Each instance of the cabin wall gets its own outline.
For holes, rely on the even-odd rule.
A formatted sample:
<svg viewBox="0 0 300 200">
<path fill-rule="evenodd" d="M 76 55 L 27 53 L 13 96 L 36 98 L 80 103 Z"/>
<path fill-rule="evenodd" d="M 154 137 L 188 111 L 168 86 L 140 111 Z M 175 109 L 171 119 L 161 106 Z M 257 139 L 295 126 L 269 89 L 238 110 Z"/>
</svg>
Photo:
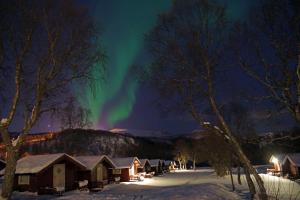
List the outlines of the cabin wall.
<svg viewBox="0 0 300 200">
<path fill-rule="evenodd" d="M 76 165 L 69 163 L 67 163 L 66 168 L 66 190 L 72 190 L 77 188 L 78 186 L 78 171 L 80 170 Z"/>
<path fill-rule="evenodd" d="M 148 163 L 146 163 L 144 167 L 146 173 L 152 172 L 151 171 L 151 165 Z"/>
<path fill-rule="evenodd" d="M 35 174 L 21 174 L 24 175 L 28 175 L 30 176 L 29 185 L 20 185 L 18 184 L 18 180 L 20 175 L 18 174 L 16 174 L 14 178 L 14 190 L 19 191 L 25 191 L 36 192 L 37 184 L 37 178 Z"/>
<path fill-rule="evenodd" d="M 68 160 L 63 160 L 61 159 L 56 162 L 52 164 L 47 168 L 37 174 L 31 174 L 30 177 L 30 181 L 29 185 L 19 185 L 18 182 L 18 175 L 15 176 L 14 185 L 14 189 L 20 191 L 24 191 L 37 192 L 41 188 L 48 187 L 52 188 L 53 186 L 53 166 L 56 164 L 65 164 L 65 189 L 66 191 L 76 189 L 78 184 L 79 177 L 78 175 L 79 167 L 72 162 Z"/>
<path fill-rule="evenodd" d="M 112 174 L 110 175 L 114 178 L 113 179 L 116 177 L 120 177 L 120 181 L 122 182 L 126 182 L 130 181 L 129 168 L 125 168 L 121 169 L 121 174 Z M 108 170 L 110 171 L 111 174 L 112 172 L 112 170 Z"/>
<path fill-rule="evenodd" d="M 155 171 L 153 172 L 158 173 L 158 166 L 152 166 L 151 169 L 151 171 Z"/>
<path fill-rule="evenodd" d="M 286 174 L 288 174 L 295 177 L 299 176 L 299 174 L 298 167 L 292 164 L 289 159 L 286 159 L 286 160 L 282 167 L 283 167 L 283 172 L 284 176 Z"/>
<path fill-rule="evenodd" d="M 145 172 L 145 167 L 142 168 L 141 166 L 139 169 L 138 167 L 138 173 Z"/>
<path fill-rule="evenodd" d="M 151 172 L 151 167 L 149 163 L 147 163 L 143 166 L 145 167 L 139 167 L 138 170 L 139 174 L 141 172 L 146 172 L 147 173 Z"/>
<path fill-rule="evenodd" d="M 91 179 L 90 181 L 91 177 L 91 171 L 87 170 L 85 171 L 79 171 L 77 172 L 78 178 L 79 181 L 88 180 L 90 183 Z"/>
<path fill-rule="evenodd" d="M 298 172 L 297 166 L 296 166 L 292 164 L 290 164 L 290 172 L 292 176 L 297 176 Z"/>
<path fill-rule="evenodd" d="M 93 182 L 97 182 L 97 168 L 102 165 L 102 175 L 103 181 L 110 180 L 112 176 L 111 176 L 112 174 L 110 169 L 113 168 L 113 164 L 112 166 L 107 160 L 103 160 L 103 161 L 98 163 L 91 171 L 91 181 Z"/>
</svg>

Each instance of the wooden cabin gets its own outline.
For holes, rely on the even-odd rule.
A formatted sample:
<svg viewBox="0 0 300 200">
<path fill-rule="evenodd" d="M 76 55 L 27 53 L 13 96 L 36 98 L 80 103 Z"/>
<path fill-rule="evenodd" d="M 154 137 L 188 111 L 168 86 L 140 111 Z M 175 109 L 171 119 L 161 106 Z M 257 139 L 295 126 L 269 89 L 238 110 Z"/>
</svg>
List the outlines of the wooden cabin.
<svg viewBox="0 0 300 200">
<path fill-rule="evenodd" d="M 168 171 L 172 171 L 176 169 L 176 165 L 175 161 L 167 160 L 165 162 L 165 169 Z"/>
<path fill-rule="evenodd" d="M 149 160 L 151 166 L 151 170 L 155 172 L 155 175 L 159 175 L 163 173 L 162 164 L 160 159 L 151 159 L 153 160 Z"/>
<path fill-rule="evenodd" d="M 97 188 L 102 187 L 107 184 L 110 182 L 108 181 L 112 179 L 112 169 L 116 167 L 115 166 L 112 161 L 109 157 L 105 155 L 100 155 L 102 156 L 79 156 L 74 158 L 76 159 L 85 165 L 87 169 L 84 171 L 80 172 L 79 179 L 82 180 L 88 180 L 89 184 L 88 183 L 89 188 Z"/>
<path fill-rule="evenodd" d="M 120 178 L 120 181 L 123 182 L 128 182 L 128 181 L 136 179 L 136 176 L 138 172 L 138 168 L 139 168 L 141 164 L 138 158 L 136 157 L 128 157 L 124 158 L 113 158 L 112 160 L 116 168 L 112 169 L 112 174 L 114 178 Z"/>
<path fill-rule="evenodd" d="M 164 172 L 166 170 L 165 161 L 164 160 L 160 160 L 161 164 L 162 171 Z"/>
<path fill-rule="evenodd" d="M 267 169 L 268 173 L 272 173 L 270 174 L 275 175 L 279 176 L 282 175 L 282 164 L 285 157 L 285 154 L 275 154 L 270 157 L 269 162 L 272 163 L 273 167 Z"/>
<path fill-rule="evenodd" d="M 285 156 L 282 166 L 283 171 L 283 175 L 288 175 L 288 177 L 295 178 L 299 178 L 300 176 L 300 153 L 297 153 L 293 154 L 289 154 Z"/>
<path fill-rule="evenodd" d="M 141 164 L 139 168 L 138 167 L 138 172 L 144 172 L 148 173 L 151 172 L 151 167 L 150 163 L 148 159 L 140 159 Z"/>
<path fill-rule="evenodd" d="M 82 163 L 78 161 L 74 158 L 68 155 L 63 153 L 58 154 L 38 155 L 23 157 L 17 161 L 14 183 L 14 190 L 23 191 L 38 192 L 39 194 L 48 193 L 52 193 L 55 191 L 65 191 L 72 190 L 77 188 L 78 172 L 87 169 Z M 4 172 L 5 169 L 0 172 L 5 173 Z"/>
</svg>

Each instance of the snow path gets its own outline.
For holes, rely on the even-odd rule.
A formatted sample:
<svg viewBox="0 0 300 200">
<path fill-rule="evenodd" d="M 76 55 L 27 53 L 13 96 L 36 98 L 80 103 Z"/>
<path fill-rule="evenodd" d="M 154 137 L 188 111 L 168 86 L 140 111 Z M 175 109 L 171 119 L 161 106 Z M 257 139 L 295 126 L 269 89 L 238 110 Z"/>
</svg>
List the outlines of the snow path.
<svg viewBox="0 0 300 200">
<path fill-rule="evenodd" d="M 159 200 L 211 200 L 235 200 L 239 199 L 246 200 L 250 199 L 245 177 L 241 175 L 242 185 L 238 185 L 236 175 L 233 175 L 236 188 L 236 192 L 231 192 L 231 184 L 229 175 L 223 178 L 217 177 L 212 169 L 204 169 L 202 168 L 195 171 L 191 170 L 185 172 L 184 170 L 166 174 L 163 176 L 146 179 L 142 182 L 132 182 L 117 184 L 106 185 L 103 191 L 96 193 L 74 191 L 66 192 L 62 197 L 45 195 L 39 196 L 33 193 L 25 192 L 14 192 L 13 199 L 16 200 L 31 200 L 35 199 L 42 200 L 56 199 L 61 200 L 124 200 L 144 200 L 148 199 Z M 284 199 L 300 200 L 300 185 L 287 179 L 261 174 L 268 192 L 271 198 L 269 199 Z"/>
<path fill-rule="evenodd" d="M 183 171 L 165 174 L 164 176 L 151 178 L 141 182 L 135 182 L 116 184 L 112 184 L 105 187 L 103 191 L 96 193 L 92 193 L 76 191 L 66 192 L 62 197 L 52 196 L 38 196 L 32 193 L 24 193 L 15 192 L 13 198 L 14 199 L 30 200 L 34 199 L 45 200 L 51 199 L 68 200 L 78 199 L 79 200 L 134 200 L 144 200 L 148 199 L 159 200 L 167 199 L 178 200 L 196 200 L 201 199 L 206 200 L 210 199 L 215 200 L 229 200 L 248 199 L 248 192 L 242 192 L 247 190 L 247 188 L 240 187 L 237 193 L 231 191 L 230 179 L 226 178 L 218 178 L 211 169 L 202 169 L 195 171 Z"/>
</svg>

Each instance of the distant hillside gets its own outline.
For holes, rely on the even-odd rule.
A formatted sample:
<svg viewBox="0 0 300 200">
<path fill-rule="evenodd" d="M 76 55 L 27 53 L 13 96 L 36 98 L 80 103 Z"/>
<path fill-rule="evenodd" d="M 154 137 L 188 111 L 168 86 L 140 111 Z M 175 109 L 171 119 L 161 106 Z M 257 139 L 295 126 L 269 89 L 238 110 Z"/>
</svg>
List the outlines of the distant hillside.
<svg viewBox="0 0 300 200">
<path fill-rule="evenodd" d="M 172 144 L 173 142 L 169 140 L 157 138 L 145 138 L 127 135 L 128 134 L 119 134 L 101 130 L 89 130 L 77 129 L 71 130 L 71 129 L 56 133 L 50 133 L 32 134 L 27 137 L 25 143 L 21 149 L 21 155 L 25 153 L 28 154 L 35 154 L 52 153 L 65 152 L 74 155 L 87 155 L 106 154 L 114 157 L 121 156 L 135 156 L 151 158 L 157 158 L 161 157 L 166 159 L 171 157 L 173 145 Z"/>
<path fill-rule="evenodd" d="M 188 134 L 183 134 L 178 136 L 149 137 L 152 135 L 146 135 L 146 137 L 134 136 L 130 133 L 124 132 L 114 132 L 99 130 L 70 129 L 60 132 L 54 132 L 35 134 L 31 134 L 27 136 L 25 142 L 20 151 L 21 155 L 28 154 L 36 154 L 65 152 L 74 155 L 88 155 L 105 154 L 114 157 L 137 156 L 140 158 L 150 158 L 173 159 L 174 147 L 175 142 L 180 139 L 189 140 L 204 140 L 208 133 L 204 131 L 198 131 Z M 272 153 L 279 153 L 300 152 L 300 132 L 295 133 L 285 133 L 267 134 L 254 137 L 250 139 L 240 139 L 242 147 L 253 164 L 265 164 Z M 0 157 L 4 157 L 5 154 L 4 145 L 0 143 Z M 137 135 L 141 135 L 141 133 L 134 133 Z M 159 134 L 152 134 L 158 136 Z"/>
</svg>

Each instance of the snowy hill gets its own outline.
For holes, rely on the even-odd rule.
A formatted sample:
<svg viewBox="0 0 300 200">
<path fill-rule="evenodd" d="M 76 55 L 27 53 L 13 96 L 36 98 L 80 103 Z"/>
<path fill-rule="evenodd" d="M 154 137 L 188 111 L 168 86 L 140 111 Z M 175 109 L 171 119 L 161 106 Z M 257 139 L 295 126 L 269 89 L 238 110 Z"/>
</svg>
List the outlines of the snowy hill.
<svg viewBox="0 0 300 200">
<path fill-rule="evenodd" d="M 119 128 L 113 128 L 115 129 L 111 129 L 110 132 L 121 134 L 125 134 L 133 136 L 144 137 L 156 137 L 160 138 L 171 137 L 171 134 L 168 132 L 164 131 L 146 130 L 129 129 Z"/>
<path fill-rule="evenodd" d="M 199 130 L 195 131 L 189 134 L 184 134 L 173 136 L 167 136 L 167 133 L 152 131 L 133 131 L 125 129 L 116 129 L 111 131 L 97 130 L 72 129 L 59 132 L 54 132 L 35 134 L 31 134 L 26 137 L 25 142 L 20 151 L 21 155 L 28 154 L 60 153 L 62 152 L 74 155 L 89 155 L 104 154 L 116 157 L 136 156 L 140 158 L 150 158 L 173 159 L 175 145 L 178 140 L 183 140 L 187 142 L 190 140 L 205 140 L 205 135 L 209 133 Z M 285 153 L 300 152 L 300 135 L 299 132 L 276 134 L 271 137 L 268 135 L 259 136 L 251 138 L 240 138 L 241 145 L 249 159 L 256 164 L 266 164 L 270 155 L 273 153 Z M 0 157 L 4 157 L 5 154 L 4 145 L 0 143 Z"/>
<path fill-rule="evenodd" d="M 165 158 L 170 158 L 172 153 L 172 145 L 169 140 L 156 140 L 152 138 L 137 137 L 126 134 L 118 134 L 102 130 L 71 129 L 56 133 L 51 133 L 37 134 L 38 138 L 34 135 L 29 135 L 26 143 L 21 150 L 21 155 L 25 153 L 28 154 L 57 153 L 64 152 L 73 155 L 88 155 L 105 154 L 113 157 L 132 156 L 137 156 L 141 158 L 156 158 L 160 157 Z M 49 137 L 50 134 L 53 137 Z"/>
</svg>

